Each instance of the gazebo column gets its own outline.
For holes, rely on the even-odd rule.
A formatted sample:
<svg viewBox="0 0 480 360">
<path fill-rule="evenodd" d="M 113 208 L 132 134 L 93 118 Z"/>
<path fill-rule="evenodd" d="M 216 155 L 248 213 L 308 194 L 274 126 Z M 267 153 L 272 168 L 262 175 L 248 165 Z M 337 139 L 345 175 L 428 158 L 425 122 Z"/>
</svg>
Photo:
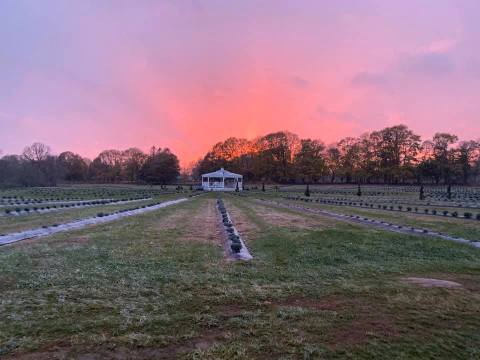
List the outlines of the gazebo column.
<svg viewBox="0 0 480 360">
<path fill-rule="evenodd" d="M 223 175 L 222 180 L 222 189 L 225 189 L 225 178 Z"/>
</svg>

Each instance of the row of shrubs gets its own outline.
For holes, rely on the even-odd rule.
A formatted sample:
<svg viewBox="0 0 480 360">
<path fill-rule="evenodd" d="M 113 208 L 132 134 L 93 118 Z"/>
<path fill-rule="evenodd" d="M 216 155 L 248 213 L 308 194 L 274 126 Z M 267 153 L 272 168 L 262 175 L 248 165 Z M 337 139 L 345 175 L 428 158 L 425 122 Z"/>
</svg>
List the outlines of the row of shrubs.
<svg viewBox="0 0 480 360">
<path fill-rule="evenodd" d="M 362 216 L 359 215 L 343 214 L 343 216 L 354 219 L 379 223 L 389 227 L 395 227 L 399 229 L 411 230 L 412 231 L 420 231 L 425 234 L 431 233 L 429 234 L 436 235 L 447 236 L 454 239 L 458 239 L 458 237 L 454 235 L 448 235 L 440 233 L 433 232 L 427 229 L 416 228 L 414 227 L 409 227 L 402 225 L 398 225 L 381 220 L 372 219 Z M 470 240 L 470 242 L 477 242 L 474 240 Z M 340 214 L 335 214 L 338 215 Z"/>
<path fill-rule="evenodd" d="M 464 200 L 472 202 L 478 202 L 480 199 L 480 193 L 477 188 L 470 188 L 467 190 L 461 188 L 457 188 L 448 195 L 447 196 L 446 188 L 437 188 L 425 187 L 428 194 L 424 194 L 430 198 L 445 201 L 455 201 Z M 362 189 L 363 195 L 370 196 L 392 196 L 409 193 L 418 193 L 418 186 L 394 187 L 382 187 L 381 189 L 377 189 L 367 186 Z M 328 189 L 314 188 L 310 190 L 311 193 L 322 194 L 332 194 L 353 195 L 357 195 L 357 186 L 346 188 Z M 289 192 L 294 192 L 298 190 L 294 189 L 288 189 L 288 187 L 282 189 L 282 191 Z"/>
<path fill-rule="evenodd" d="M 472 208 L 476 209 L 478 206 L 469 206 L 465 204 L 460 204 L 462 203 L 444 205 L 442 204 L 434 204 L 429 201 L 425 202 L 411 201 L 407 201 L 406 199 L 394 198 L 382 199 L 372 197 L 364 196 L 363 199 L 356 197 L 355 198 L 351 197 L 340 197 L 324 198 L 324 200 L 331 200 L 343 202 L 348 202 L 354 201 L 360 203 L 368 203 L 372 204 L 382 203 L 386 201 L 395 204 L 402 203 L 400 204 L 415 206 L 415 205 L 422 206 L 435 206 L 448 207 L 457 208 L 455 207 L 464 208 Z"/>
<path fill-rule="evenodd" d="M 149 198 L 150 197 L 122 197 L 124 198 L 112 199 L 87 200 L 77 199 L 69 199 L 71 198 L 63 199 L 28 199 L 21 201 L 20 200 L 14 201 L 3 202 L 3 204 L 8 205 L 20 205 L 39 204 L 55 202 L 67 202 L 78 201 L 82 203 L 89 203 L 101 201 L 131 201 Z"/>
<path fill-rule="evenodd" d="M 32 211 L 52 210 L 54 209 L 69 208 L 87 206 L 102 205 L 115 203 L 125 201 L 146 200 L 147 198 L 133 198 L 129 199 L 105 200 L 98 200 L 90 201 L 75 203 L 68 204 L 50 205 L 38 207 L 35 206 L 30 208 L 27 207 L 23 208 L 18 207 L 14 209 L 8 208 L 4 209 L 4 211 L 7 215 L 13 212 L 19 213 L 23 211 L 28 213 Z"/>
<path fill-rule="evenodd" d="M 59 187 L 60 188 L 42 188 L 32 189 L 27 192 L 20 190 L 21 194 L 5 194 L 0 196 L 0 202 L 37 201 L 45 202 L 46 201 L 80 201 L 85 199 L 104 198 L 140 198 L 156 196 L 174 192 L 174 189 L 120 189 L 108 188 L 91 190 L 93 189 L 67 189 Z"/>
<path fill-rule="evenodd" d="M 228 238 L 230 242 L 230 247 L 233 253 L 236 254 L 240 253 L 242 246 L 239 236 L 235 234 L 234 228 L 232 223 L 229 217 L 223 201 L 222 199 L 217 199 L 217 206 L 221 214 L 222 218 L 222 222 L 225 229 L 228 235 Z"/>
<path fill-rule="evenodd" d="M 290 200 L 294 200 L 308 202 L 314 202 L 326 204 L 345 206 L 364 207 L 370 208 L 374 208 L 374 204 L 359 202 L 360 203 L 349 201 L 351 202 L 336 201 L 334 200 L 314 199 L 299 197 L 286 196 L 285 198 Z M 413 209 L 415 213 L 419 213 L 418 207 L 413 208 L 411 207 L 403 207 L 401 204 L 396 207 L 392 205 L 377 205 L 377 208 L 381 210 L 402 211 L 411 212 Z M 440 213 L 435 209 L 431 210 L 427 208 L 422 211 L 426 214 L 435 215 L 439 215 L 455 217 L 459 217 L 459 213 L 456 211 L 451 212 L 444 210 Z M 463 218 L 468 219 L 473 219 L 480 220 L 480 213 L 475 215 L 470 212 L 463 212 Z"/>
</svg>

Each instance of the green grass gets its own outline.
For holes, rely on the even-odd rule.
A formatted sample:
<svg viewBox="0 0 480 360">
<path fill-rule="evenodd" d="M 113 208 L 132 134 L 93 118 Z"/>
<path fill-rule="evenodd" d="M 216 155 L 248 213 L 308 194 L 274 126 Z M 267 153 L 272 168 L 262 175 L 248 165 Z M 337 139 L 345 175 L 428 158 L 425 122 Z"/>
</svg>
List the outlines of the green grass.
<svg viewBox="0 0 480 360">
<path fill-rule="evenodd" d="M 340 206 L 312 203 L 304 203 L 296 201 L 284 201 L 289 203 L 304 204 L 308 207 L 323 209 L 345 214 L 359 215 L 375 219 L 381 220 L 408 227 L 412 227 L 423 228 L 456 236 L 471 240 L 480 240 L 480 221 L 446 217 L 440 216 L 431 216 L 422 214 L 418 214 L 406 212 L 392 212 L 375 209 L 348 207 L 350 206 Z"/>
<path fill-rule="evenodd" d="M 98 205 L 80 208 L 58 208 L 54 211 L 43 213 L 35 213 L 17 216 L 13 215 L 9 215 L 0 217 L 0 234 L 4 234 L 33 229 L 44 226 L 49 226 L 55 224 L 61 224 L 63 223 L 94 216 L 101 212 L 106 213 L 111 213 L 118 210 L 134 208 L 134 207 L 152 204 L 157 201 L 164 201 L 185 196 L 182 194 L 173 194 L 154 198 L 151 200 L 137 201 L 129 203 L 114 205 Z"/>
<path fill-rule="evenodd" d="M 168 357 L 233 359 L 270 358 L 296 359 L 323 358 L 387 359 L 398 358 L 472 359 L 480 357 L 480 250 L 447 241 L 429 241 L 424 238 L 390 233 L 332 221 L 328 228 L 293 230 L 268 223 L 253 209 L 251 200 L 227 195 L 227 208 L 241 212 L 257 229 L 248 233 L 247 245 L 255 258 L 249 262 L 226 261 L 220 242 L 193 241 L 188 223 L 194 214 L 201 214 L 212 195 L 205 195 L 187 202 L 154 212 L 91 228 L 0 248 L 0 357 L 19 357 L 23 354 L 67 354 L 71 357 L 94 353 L 107 357 L 152 358 Z M 400 278 L 406 276 L 428 276 L 459 281 L 466 289 L 419 288 L 401 283 Z M 159 226 L 160 222 L 179 211 L 184 217 L 169 227 Z"/>
</svg>

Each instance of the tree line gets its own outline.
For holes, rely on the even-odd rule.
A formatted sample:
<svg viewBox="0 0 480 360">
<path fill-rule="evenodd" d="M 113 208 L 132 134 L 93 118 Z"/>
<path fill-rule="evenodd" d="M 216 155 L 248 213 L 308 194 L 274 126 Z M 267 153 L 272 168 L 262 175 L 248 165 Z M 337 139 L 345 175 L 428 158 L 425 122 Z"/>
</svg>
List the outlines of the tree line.
<svg viewBox="0 0 480 360">
<path fill-rule="evenodd" d="M 436 133 L 432 139 L 424 140 L 405 125 L 397 125 L 355 137 L 347 137 L 334 144 L 327 146 L 320 140 L 299 138 L 296 134 L 284 131 L 272 133 L 250 140 L 232 137 L 214 145 L 203 158 L 196 163 L 193 169 L 194 176 L 199 178 L 200 174 L 216 170 L 221 167 L 243 174 L 247 181 L 287 183 L 367 183 L 400 184 L 419 183 L 442 184 L 478 184 L 480 172 L 480 140 L 459 141 L 456 135 L 445 133 Z"/>
<path fill-rule="evenodd" d="M 30 146 L 26 147 L 21 155 L 7 155 L 0 158 L 0 185 L 7 186 L 55 186 L 59 182 L 87 182 L 114 183 L 123 182 L 157 184 L 167 184 L 176 182 L 180 172 L 178 157 L 167 148 L 163 149 L 152 147 L 148 155 L 135 147 L 123 151 L 117 150 L 104 150 L 92 161 L 70 151 L 63 152 L 57 156 L 52 155 L 50 148 L 46 145 L 41 143 L 35 143 Z"/>
</svg>

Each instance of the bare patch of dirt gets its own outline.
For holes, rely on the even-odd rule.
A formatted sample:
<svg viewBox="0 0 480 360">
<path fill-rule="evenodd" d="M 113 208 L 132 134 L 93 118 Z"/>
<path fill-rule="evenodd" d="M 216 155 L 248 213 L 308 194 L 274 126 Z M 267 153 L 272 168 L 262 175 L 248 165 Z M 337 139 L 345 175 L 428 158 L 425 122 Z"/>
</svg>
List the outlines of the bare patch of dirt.
<svg viewBox="0 0 480 360">
<path fill-rule="evenodd" d="M 218 308 L 218 313 L 227 318 L 234 317 L 238 316 L 242 314 L 242 312 L 246 310 L 242 305 L 238 304 L 230 304 L 226 305 L 223 305 Z"/>
<path fill-rule="evenodd" d="M 452 281 L 431 278 L 409 277 L 405 278 L 402 278 L 402 282 L 403 281 L 407 283 L 424 287 L 428 287 L 453 288 L 461 289 L 464 287 L 460 283 Z"/>
<path fill-rule="evenodd" d="M 383 315 L 373 313 L 372 315 L 360 314 L 356 316 L 356 318 L 346 324 L 336 328 L 332 328 L 329 334 L 327 341 L 331 348 L 345 347 L 349 347 L 367 342 L 369 338 L 375 338 L 396 337 L 398 334 L 389 318 Z"/>
<path fill-rule="evenodd" d="M 30 352 L 20 352 L 4 358 L 6 360 L 48 360 L 67 359 L 68 354 L 71 348 L 71 346 L 69 342 L 65 340 L 58 340 L 48 344 L 44 346 L 40 349 L 36 351 Z"/>
<path fill-rule="evenodd" d="M 218 344 L 227 338 L 227 334 L 225 331 L 218 329 L 211 329 L 203 332 L 201 336 L 195 337 L 184 342 L 183 343 L 170 345 L 163 349 L 163 355 L 167 355 L 169 356 L 159 357 L 160 359 L 165 358 L 174 358 L 179 355 L 189 353 L 196 350 L 200 350 L 205 351 L 217 344 Z"/>
</svg>

